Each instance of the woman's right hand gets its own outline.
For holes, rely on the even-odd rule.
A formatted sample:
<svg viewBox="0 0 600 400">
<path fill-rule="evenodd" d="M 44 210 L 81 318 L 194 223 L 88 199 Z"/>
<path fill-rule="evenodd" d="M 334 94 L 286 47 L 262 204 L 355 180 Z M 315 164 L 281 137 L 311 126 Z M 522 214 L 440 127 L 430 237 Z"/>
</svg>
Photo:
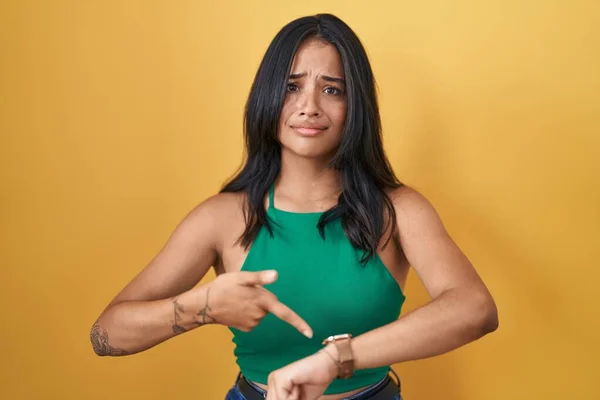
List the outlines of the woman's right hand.
<svg viewBox="0 0 600 400">
<path fill-rule="evenodd" d="M 277 272 L 272 270 L 254 272 L 242 271 L 222 274 L 209 284 L 206 301 L 210 316 L 217 323 L 246 332 L 251 331 L 269 312 L 293 326 L 308 338 L 312 337 L 313 333 L 308 323 L 292 310 L 278 300 L 276 296 L 261 285 L 273 283 L 277 278 Z"/>
</svg>

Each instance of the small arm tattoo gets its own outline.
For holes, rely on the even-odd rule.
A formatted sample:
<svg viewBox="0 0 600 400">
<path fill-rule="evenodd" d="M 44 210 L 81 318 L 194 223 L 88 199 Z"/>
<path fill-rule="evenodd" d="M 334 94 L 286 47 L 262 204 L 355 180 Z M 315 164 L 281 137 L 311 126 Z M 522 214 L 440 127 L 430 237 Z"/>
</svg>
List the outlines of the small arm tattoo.
<svg viewBox="0 0 600 400">
<path fill-rule="evenodd" d="M 174 297 L 172 300 L 174 307 L 174 323 L 172 327 L 174 333 L 178 334 L 183 333 L 187 331 L 192 328 L 187 328 L 180 324 L 182 319 L 181 314 L 184 313 L 184 306 L 177 301 L 178 297 Z M 210 286 L 207 290 L 206 304 L 196 315 L 200 317 L 198 321 L 193 321 L 194 327 L 198 327 L 203 325 L 215 323 L 216 319 L 212 316 L 210 314 L 211 309 L 209 305 L 209 300 Z"/>
<path fill-rule="evenodd" d="M 199 323 L 199 325 L 211 324 L 216 322 L 216 319 L 212 316 L 210 314 L 211 309 L 209 303 L 209 301 L 210 287 L 207 288 L 206 302 L 205 307 L 199 311 L 197 315 L 201 317 L 201 319 Z"/>
<path fill-rule="evenodd" d="M 99 324 L 97 321 L 93 326 L 90 335 L 90 339 L 94 350 L 97 355 L 102 356 L 122 356 L 132 354 L 125 350 L 113 347 L 109 345 L 108 340 L 108 332 L 104 329 L 100 328 Z"/>
</svg>

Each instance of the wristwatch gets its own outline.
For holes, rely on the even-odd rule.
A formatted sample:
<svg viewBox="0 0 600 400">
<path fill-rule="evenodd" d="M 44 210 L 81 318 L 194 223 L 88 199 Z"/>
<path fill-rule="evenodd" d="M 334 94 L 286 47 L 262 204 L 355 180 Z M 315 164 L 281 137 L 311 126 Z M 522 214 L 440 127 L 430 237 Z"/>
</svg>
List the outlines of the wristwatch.
<svg viewBox="0 0 600 400">
<path fill-rule="evenodd" d="M 352 377 L 354 373 L 354 357 L 350 343 L 352 336 L 351 334 L 340 334 L 338 335 L 330 336 L 321 343 L 325 345 L 333 342 L 338 351 L 339 359 L 338 363 L 339 371 L 339 379 L 347 379 Z"/>
</svg>

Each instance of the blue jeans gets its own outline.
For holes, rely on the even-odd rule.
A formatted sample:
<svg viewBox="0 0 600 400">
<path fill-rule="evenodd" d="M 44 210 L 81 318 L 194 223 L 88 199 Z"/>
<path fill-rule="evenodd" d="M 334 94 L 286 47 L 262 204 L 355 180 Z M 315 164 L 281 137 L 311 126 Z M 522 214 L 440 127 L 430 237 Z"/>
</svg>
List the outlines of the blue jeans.
<svg viewBox="0 0 600 400">
<path fill-rule="evenodd" d="M 245 396 L 241 393 L 238 387 L 237 383 L 241 378 L 241 374 L 239 374 L 233 387 L 230 389 L 225 398 L 225 400 L 247 400 Z M 370 398 L 372 389 L 378 385 L 378 382 L 366 388 L 360 392 L 353 395 L 347 400 L 367 400 Z M 251 383 L 251 386 L 258 392 L 262 394 L 266 399 L 266 392 L 261 388 Z M 400 392 L 398 389 L 398 393 L 388 400 L 403 400 Z M 399 379 L 393 370 L 391 371 L 400 383 Z"/>
</svg>

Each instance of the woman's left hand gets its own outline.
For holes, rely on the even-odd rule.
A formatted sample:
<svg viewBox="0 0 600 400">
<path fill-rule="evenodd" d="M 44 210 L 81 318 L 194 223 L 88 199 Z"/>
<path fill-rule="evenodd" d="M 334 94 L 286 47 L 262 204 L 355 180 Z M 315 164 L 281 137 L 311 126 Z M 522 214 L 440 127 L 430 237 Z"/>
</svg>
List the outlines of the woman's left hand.
<svg viewBox="0 0 600 400">
<path fill-rule="evenodd" d="M 338 367 L 334 360 L 332 353 L 329 349 L 324 349 L 314 354 L 297 361 L 271 373 L 268 378 L 267 400 L 316 400 L 322 395 L 333 380 L 337 377 L 339 372 Z M 328 354 L 323 353 L 329 350 Z"/>
</svg>

